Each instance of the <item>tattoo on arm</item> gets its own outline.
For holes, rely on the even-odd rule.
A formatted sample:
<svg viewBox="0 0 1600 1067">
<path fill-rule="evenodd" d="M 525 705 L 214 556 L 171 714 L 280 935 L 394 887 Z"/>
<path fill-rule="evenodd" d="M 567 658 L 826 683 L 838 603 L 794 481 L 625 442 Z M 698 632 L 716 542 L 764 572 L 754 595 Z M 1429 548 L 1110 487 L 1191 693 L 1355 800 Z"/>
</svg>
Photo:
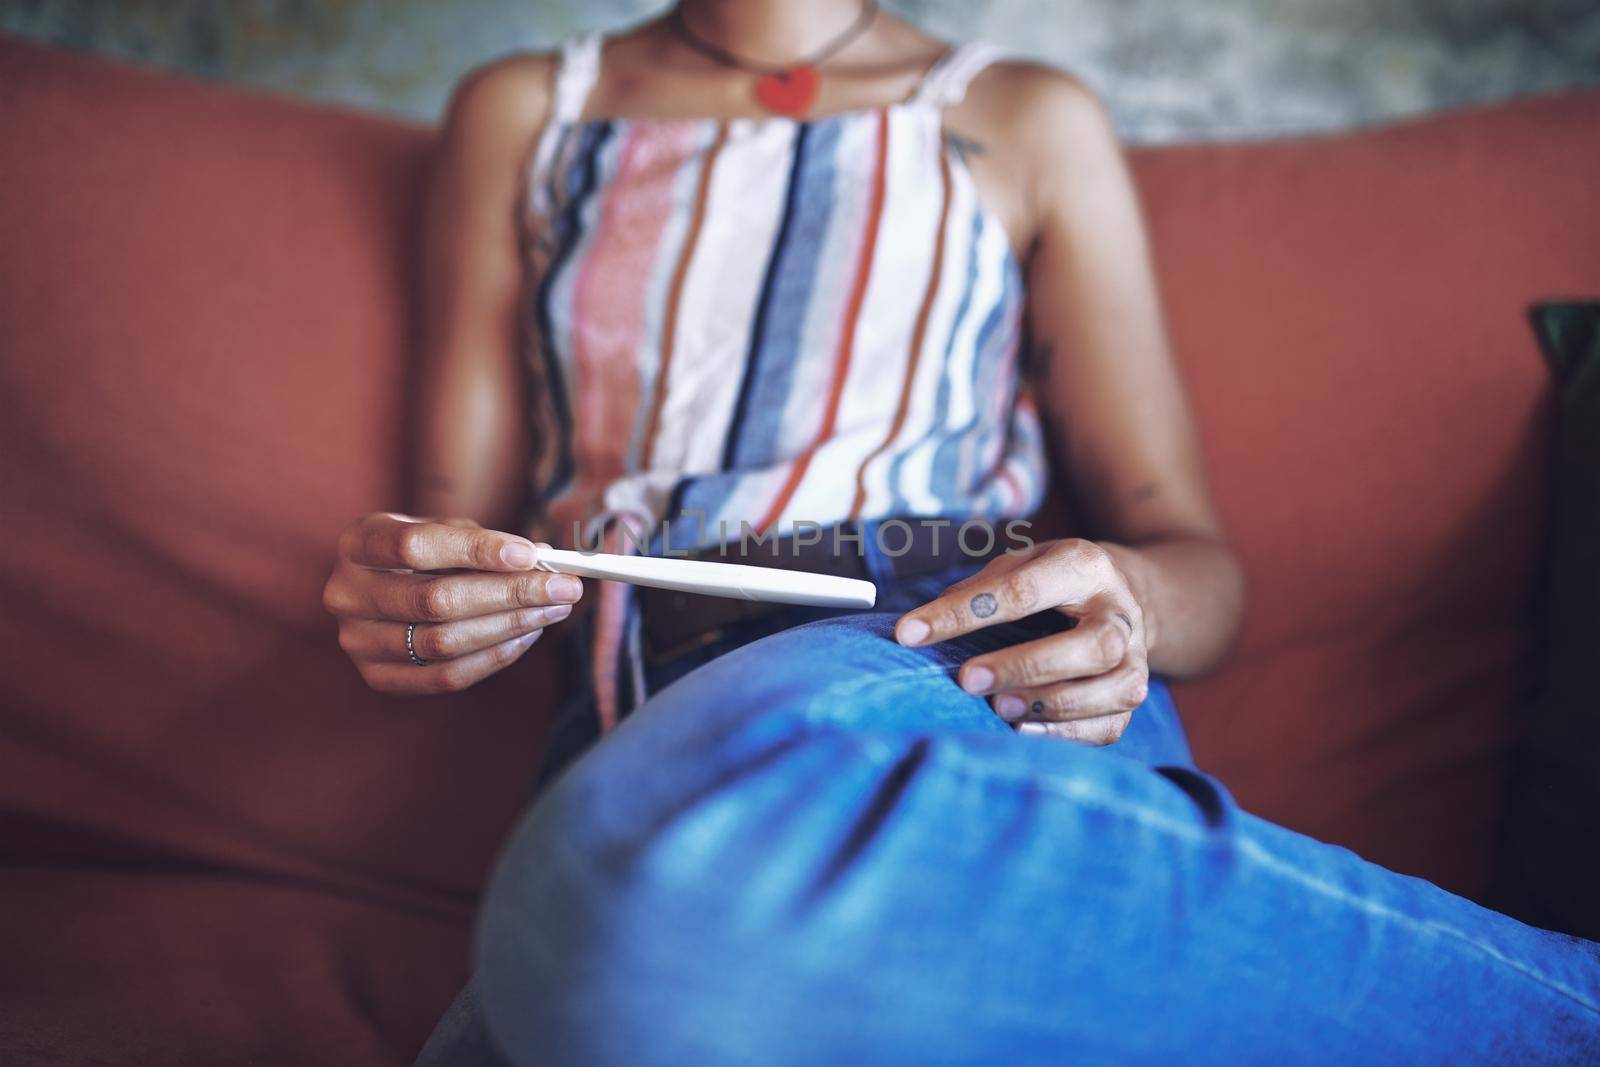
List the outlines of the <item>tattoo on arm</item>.
<svg viewBox="0 0 1600 1067">
<path fill-rule="evenodd" d="M 968 161 L 972 157 L 984 154 L 985 150 L 984 145 L 979 141 L 948 131 L 946 135 L 949 144 L 964 161 Z"/>
<path fill-rule="evenodd" d="M 997 599 L 990 593 L 981 593 L 974 596 L 970 602 L 970 609 L 977 618 L 986 618 L 992 616 L 997 610 Z"/>
</svg>

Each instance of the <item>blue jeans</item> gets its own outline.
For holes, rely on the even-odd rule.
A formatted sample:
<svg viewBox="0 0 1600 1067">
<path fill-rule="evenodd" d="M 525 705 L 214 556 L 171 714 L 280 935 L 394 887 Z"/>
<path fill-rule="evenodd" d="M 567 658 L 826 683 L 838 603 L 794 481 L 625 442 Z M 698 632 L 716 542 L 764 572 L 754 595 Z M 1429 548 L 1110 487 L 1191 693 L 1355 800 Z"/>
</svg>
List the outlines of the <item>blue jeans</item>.
<svg viewBox="0 0 1600 1067">
<path fill-rule="evenodd" d="M 890 638 L 891 613 L 819 621 L 757 640 L 685 673 L 556 778 L 513 832 L 479 915 L 476 975 L 418 1062 L 462 1065 L 857 1065 L 1137 1063 L 1600 1063 L 1600 945 L 1535 929 L 1242 812 L 1218 783 L 1194 768 L 1167 688 L 1157 682 L 1120 742 L 1105 750 L 1018 735 L 952 678 L 967 656 L 1039 634 L 1033 619 L 925 649 L 903 649 Z"/>
</svg>

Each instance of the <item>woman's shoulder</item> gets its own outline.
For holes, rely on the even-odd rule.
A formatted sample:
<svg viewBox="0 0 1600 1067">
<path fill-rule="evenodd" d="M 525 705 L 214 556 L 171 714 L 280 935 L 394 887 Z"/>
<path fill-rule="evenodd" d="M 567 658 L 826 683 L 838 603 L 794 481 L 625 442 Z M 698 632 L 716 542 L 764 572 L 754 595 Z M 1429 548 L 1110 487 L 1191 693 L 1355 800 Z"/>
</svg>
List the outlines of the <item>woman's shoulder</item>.
<svg viewBox="0 0 1600 1067">
<path fill-rule="evenodd" d="M 1027 59 L 1003 57 L 991 63 L 974 78 L 956 116 L 961 126 L 981 132 L 989 142 L 1008 150 L 1016 161 L 1037 170 L 1036 178 L 1059 173 L 1063 163 L 1113 154 L 1121 150 L 1111 111 L 1098 92 L 1080 76 L 1048 64 Z"/>
<path fill-rule="evenodd" d="M 983 159 L 970 161 L 975 173 L 988 173 L 995 188 L 1012 188 L 1020 206 L 1015 208 L 1014 239 L 1019 247 L 1029 247 L 1065 189 L 1076 184 L 1094 184 L 1121 151 L 1109 110 L 1091 85 L 1075 74 L 1041 62 L 1003 56 L 988 64 L 971 82 L 963 99 L 946 119 L 946 126 Z"/>
<path fill-rule="evenodd" d="M 1022 126 L 1047 127 L 1065 120 L 1073 124 L 1097 120 L 1107 113 L 1106 105 L 1097 91 L 1083 78 L 1067 70 L 1035 60 L 1002 54 L 974 78 L 968 93 L 967 103 Z"/>
<path fill-rule="evenodd" d="M 548 118 L 552 108 L 555 74 L 559 61 L 559 53 L 530 51 L 509 54 L 483 64 L 471 70 L 458 81 L 452 92 L 445 116 L 447 130 L 462 132 L 474 140 L 507 138 L 520 143 L 539 130 Z"/>
</svg>

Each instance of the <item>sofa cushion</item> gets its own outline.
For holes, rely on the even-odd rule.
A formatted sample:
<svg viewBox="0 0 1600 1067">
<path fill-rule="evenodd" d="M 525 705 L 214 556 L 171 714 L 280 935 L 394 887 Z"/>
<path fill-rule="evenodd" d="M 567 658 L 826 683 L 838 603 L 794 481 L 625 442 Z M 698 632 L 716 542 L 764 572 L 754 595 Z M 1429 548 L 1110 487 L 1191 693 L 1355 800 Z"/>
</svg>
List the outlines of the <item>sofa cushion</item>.
<svg viewBox="0 0 1600 1067">
<path fill-rule="evenodd" d="M 82 985 L 71 1002 L 93 1025 L 63 1033 L 113 1049 L 138 1037 L 150 1065 L 183 1059 L 192 1034 L 255 1013 L 227 1054 L 285 1063 L 264 1039 L 337 1049 L 359 1040 L 408 1060 L 466 972 L 469 916 L 495 847 L 525 797 L 542 742 L 550 664 L 533 654 L 503 678 L 460 699 L 410 703 L 370 693 L 345 660 L 319 598 L 338 530 L 350 517 L 397 502 L 412 304 L 413 223 L 427 132 L 362 116 L 319 110 L 0 39 L 0 383 L 0 470 L 8 548 L 0 557 L 0 842 L 8 877 L 0 882 L 0 987 L 41 990 L 25 1005 L 0 1005 L 0 1017 L 47 1019 L 75 973 Z M 289 1000 L 250 992 L 298 982 Z M 95 1062 L 82 1046 L 52 1062 Z M 217 1017 L 212 1002 L 242 996 Z"/>
<path fill-rule="evenodd" d="M 1600 214 L 1592 179 L 1600 170 L 1600 91 L 1538 97 L 1350 135 L 1256 144 L 1172 148 L 1135 153 L 1176 348 L 1194 397 L 1220 507 L 1242 555 L 1251 593 L 1244 634 L 1229 667 L 1212 678 L 1175 689 L 1201 765 L 1218 774 L 1249 809 L 1402 870 L 1476 896 L 1485 886 L 1518 721 L 1539 681 L 1537 594 L 1545 516 L 1548 377 L 1522 316 L 1529 301 L 1550 293 L 1582 291 L 1600 277 Z"/>
</svg>

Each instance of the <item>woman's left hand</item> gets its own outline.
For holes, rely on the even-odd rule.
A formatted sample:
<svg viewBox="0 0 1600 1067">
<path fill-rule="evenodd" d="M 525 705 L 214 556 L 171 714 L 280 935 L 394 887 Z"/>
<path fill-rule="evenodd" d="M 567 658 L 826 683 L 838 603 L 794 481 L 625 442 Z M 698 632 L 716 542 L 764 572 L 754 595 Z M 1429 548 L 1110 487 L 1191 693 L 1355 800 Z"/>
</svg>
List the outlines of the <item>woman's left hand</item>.
<svg viewBox="0 0 1600 1067">
<path fill-rule="evenodd" d="M 950 587 L 939 598 L 904 615 L 896 625 L 896 639 L 905 646 L 919 646 L 952 638 L 984 627 L 1014 621 L 1045 610 L 1056 610 L 1076 621 L 1071 630 L 970 658 L 961 669 L 958 681 L 969 693 L 990 696 L 993 710 L 1023 733 L 1049 735 L 1091 745 L 1109 745 L 1121 737 L 1134 711 L 1146 698 L 1149 675 L 1144 614 L 1112 552 L 1093 541 L 1069 539 L 1038 544 L 1025 553 L 998 556 L 978 573 Z"/>
</svg>

